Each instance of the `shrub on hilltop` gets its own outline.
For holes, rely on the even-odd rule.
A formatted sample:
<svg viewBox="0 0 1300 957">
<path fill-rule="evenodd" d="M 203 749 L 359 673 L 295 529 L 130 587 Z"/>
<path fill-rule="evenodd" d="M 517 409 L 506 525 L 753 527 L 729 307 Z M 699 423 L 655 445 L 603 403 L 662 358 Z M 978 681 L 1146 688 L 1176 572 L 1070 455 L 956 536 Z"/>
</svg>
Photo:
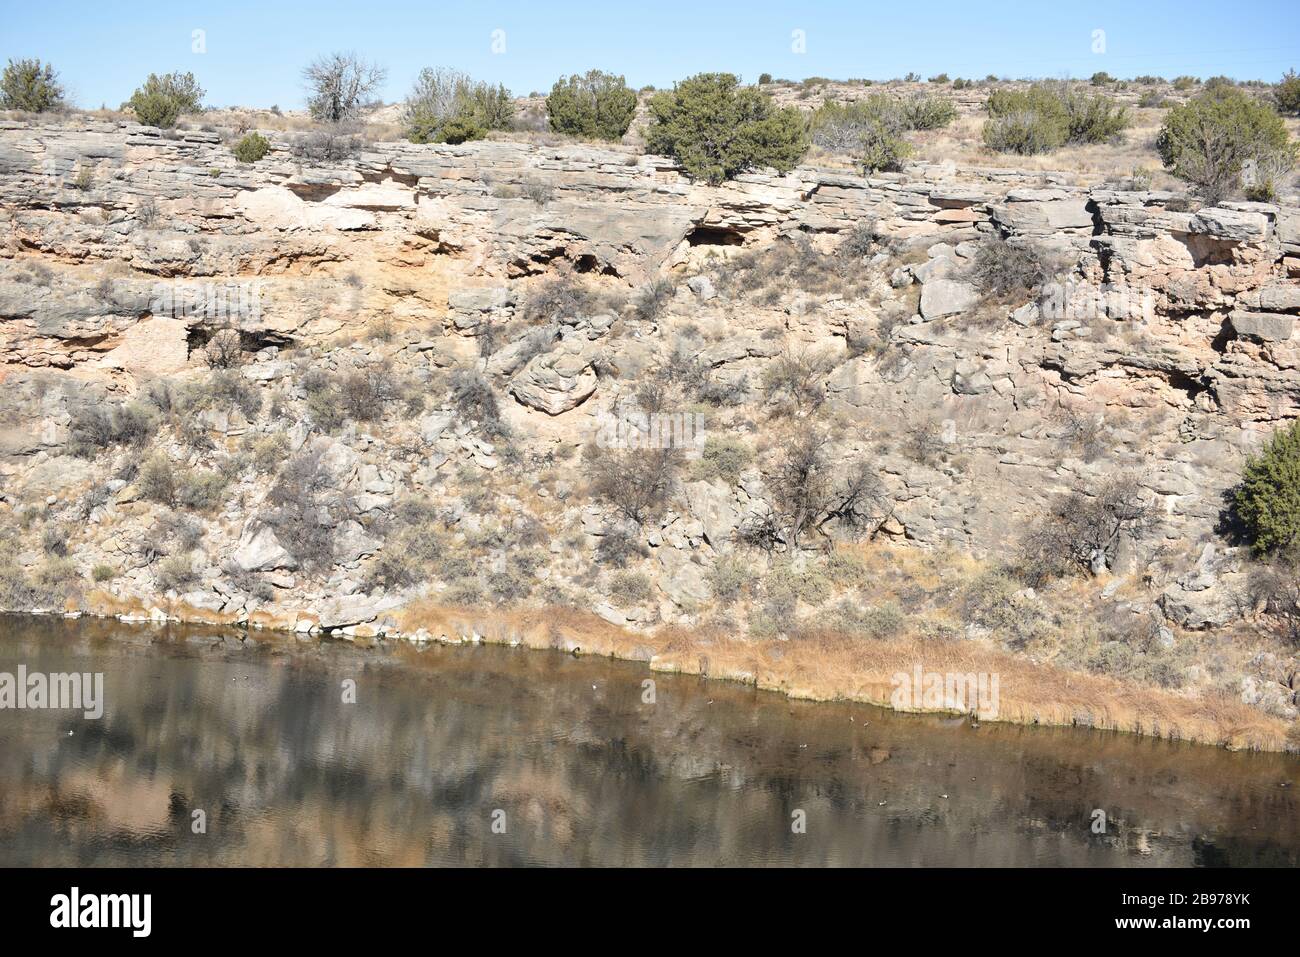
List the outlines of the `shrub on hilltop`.
<svg viewBox="0 0 1300 957">
<path fill-rule="evenodd" d="M 1248 169 L 1252 198 L 1270 198 L 1274 181 L 1294 166 L 1296 158 L 1296 144 L 1290 140 L 1283 120 L 1273 107 L 1234 86 L 1217 85 L 1169 111 L 1157 140 L 1157 147 L 1165 167 L 1176 176 L 1189 182 L 1207 202 L 1219 202 L 1243 188 Z"/>
<path fill-rule="evenodd" d="M 920 95 L 900 99 L 879 92 L 862 99 L 847 103 L 827 101 L 814 113 L 810 122 L 813 143 L 826 150 L 855 156 L 867 172 L 898 170 L 913 150 L 904 135 L 909 131 L 938 129 L 947 126 L 956 116 L 956 107 L 945 97 Z"/>
<path fill-rule="evenodd" d="M 635 114 L 637 98 L 621 76 L 592 69 L 584 75 L 572 75 L 565 79 L 557 80 L 546 100 L 546 107 L 551 129 L 556 132 L 585 138 L 618 141 L 625 135 Z"/>
<path fill-rule="evenodd" d="M 141 124 L 165 129 L 174 127 L 180 114 L 202 112 L 201 102 L 204 92 L 191 73 L 174 73 L 162 75 L 150 74 L 144 84 L 137 88 L 124 106 L 132 110 Z"/>
<path fill-rule="evenodd" d="M 460 143 L 484 138 L 490 131 L 508 129 L 514 114 L 514 103 L 507 88 L 474 80 L 462 72 L 443 68 L 422 70 L 405 102 L 403 117 L 407 138 L 413 143 Z"/>
<path fill-rule="evenodd" d="M 1067 145 L 1104 143 L 1119 141 L 1130 122 L 1126 108 L 1117 105 L 1113 98 L 1071 89 L 1067 83 L 1041 82 L 1024 89 L 999 89 L 990 93 L 986 106 L 990 118 L 985 124 L 982 135 L 986 145 L 996 151 L 1029 155 L 1050 152 Z"/>
<path fill-rule="evenodd" d="M 39 59 L 10 59 L 0 76 L 0 108 L 40 113 L 59 110 L 65 107 L 64 92 L 57 80 L 57 74 L 50 63 L 43 64 Z"/>
<path fill-rule="evenodd" d="M 794 168 L 806 152 L 809 144 L 804 120 L 797 108 L 777 108 L 770 97 L 755 87 L 742 87 L 737 76 L 725 73 L 700 73 L 676 84 L 673 90 L 658 93 L 649 101 L 652 123 L 647 133 L 647 149 L 674 157 L 693 178 L 716 184 L 757 167 L 771 166 L 784 173 Z"/>
<path fill-rule="evenodd" d="M 1281 78 L 1274 91 L 1274 99 L 1277 109 L 1284 114 L 1294 116 L 1300 116 L 1300 77 L 1294 70 L 1290 70 Z"/>
</svg>

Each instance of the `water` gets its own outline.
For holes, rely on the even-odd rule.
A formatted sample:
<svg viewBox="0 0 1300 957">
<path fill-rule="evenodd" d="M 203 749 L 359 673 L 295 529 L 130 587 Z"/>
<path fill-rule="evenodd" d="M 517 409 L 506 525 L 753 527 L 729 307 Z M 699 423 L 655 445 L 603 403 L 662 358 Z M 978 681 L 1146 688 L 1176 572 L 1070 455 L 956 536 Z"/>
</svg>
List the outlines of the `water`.
<svg viewBox="0 0 1300 957">
<path fill-rule="evenodd" d="M 1085 730 L 1012 727 L 896 714 L 860 705 L 803 703 L 730 683 L 652 674 L 641 665 L 519 649 L 388 645 L 373 648 L 208 629 L 0 617 L 0 672 L 104 672 L 106 709 L 99 722 L 70 711 L 0 711 L 0 865 L 422 865 L 455 864 L 694 865 L 1296 865 L 1300 855 L 1300 763 L 1292 756 L 1247 754 Z M 1108 815 L 1105 835 L 1090 831 L 1096 807 Z M 205 812 L 207 833 L 193 834 L 194 810 Z M 346 680 L 356 681 L 356 704 L 342 702 Z M 655 703 L 642 701 L 647 678 L 655 679 Z M 806 833 L 792 833 L 795 812 L 805 814 Z"/>
</svg>

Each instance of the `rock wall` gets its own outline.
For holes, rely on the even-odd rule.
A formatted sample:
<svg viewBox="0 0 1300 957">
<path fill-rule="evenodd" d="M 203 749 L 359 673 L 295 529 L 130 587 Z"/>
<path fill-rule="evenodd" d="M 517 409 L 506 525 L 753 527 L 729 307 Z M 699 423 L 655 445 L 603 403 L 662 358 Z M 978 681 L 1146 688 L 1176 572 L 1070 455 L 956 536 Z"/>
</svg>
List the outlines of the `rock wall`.
<svg viewBox="0 0 1300 957">
<path fill-rule="evenodd" d="M 257 165 L 237 164 L 219 132 L 168 132 L 119 123 L 86 121 L 40 126 L 0 121 L 0 371 L 7 397 L 0 443 L 11 501 L 48 492 L 52 503 L 95 480 L 95 465 L 67 454 L 68 424 L 77 405 L 133 396 L 154 379 L 200 375 L 203 345 L 232 301 L 256 300 L 238 323 L 256 358 L 239 373 L 257 386 L 301 399 L 285 349 L 307 350 L 329 370 L 381 362 L 427 374 L 477 360 L 500 390 L 512 432 L 531 456 L 591 441 L 598 417 L 635 393 L 638 375 L 663 360 L 679 340 L 721 381 L 755 383 L 783 351 L 827 348 L 835 359 L 824 386 L 831 409 L 851 428 L 843 450 L 872 449 L 894 504 L 881 533 L 924 547 L 952 544 L 978 555 L 998 555 L 1061 495 L 1121 472 L 1148 492 L 1160 516 L 1152 533 L 1124 548 L 1113 572 L 1137 576 L 1164 562 L 1161 605 L 1175 623 L 1200 628 L 1232 619 L 1241 557 L 1221 532 L 1224 493 L 1261 437 L 1299 412 L 1300 209 L 1253 202 L 1197 209 L 1175 194 L 1073 186 L 1076 175 L 934 165 L 868 179 L 805 166 L 785 176 L 752 173 L 718 188 L 690 183 L 669 160 L 625 148 L 545 147 L 507 141 L 448 146 L 377 143 L 338 163 L 307 162 L 281 142 Z M 310 628 L 378 618 L 398 597 L 337 595 L 383 544 L 360 521 L 404 492 L 434 488 L 453 462 L 488 472 L 500 466 L 493 440 L 436 405 L 414 428 L 411 461 L 367 435 L 321 436 L 309 418 L 260 424 L 223 413 L 203 425 L 227 443 L 251 432 L 287 432 L 295 449 L 318 444 L 335 457 L 335 478 L 367 507 L 339 528 L 340 562 L 302 593 L 300 604 L 325 601 Z M 646 543 L 658 558 L 659 617 L 690 617 L 710 596 L 701 576 L 763 490 L 754 471 L 737 483 L 689 482 Z M 811 294 L 796 288 L 760 304 L 718 291 L 708 270 L 730 256 L 799 239 L 827 249 L 861 223 L 872 223 L 884 245 L 861 269 L 878 273 L 860 294 Z M 530 289 L 561 273 L 631 294 L 664 275 L 685 279 L 662 318 L 630 328 L 616 310 L 560 318 L 557 348 L 535 355 L 522 337 L 486 351 L 481 338 L 518 318 Z M 984 309 L 968 276 L 979 239 L 992 234 L 1049 251 L 1062 270 L 1045 301 Z M 271 533 L 251 520 L 266 486 L 248 478 L 245 505 L 228 509 L 211 535 L 248 570 L 289 574 L 294 563 Z M 245 619 L 260 606 L 213 570 L 189 600 Z M 597 540 L 609 518 L 596 505 L 566 502 L 556 520 Z M 904 436 L 932 427 L 949 454 L 944 465 L 905 455 Z M 325 348 L 378 322 L 394 324 L 397 340 Z M 882 329 L 888 348 L 863 352 L 850 346 L 861 329 Z M 647 613 L 603 605 L 605 617 L 635 626 Z M 124 590 L 147 595 L 152 581 L 143 565 Z"/>
</svg>

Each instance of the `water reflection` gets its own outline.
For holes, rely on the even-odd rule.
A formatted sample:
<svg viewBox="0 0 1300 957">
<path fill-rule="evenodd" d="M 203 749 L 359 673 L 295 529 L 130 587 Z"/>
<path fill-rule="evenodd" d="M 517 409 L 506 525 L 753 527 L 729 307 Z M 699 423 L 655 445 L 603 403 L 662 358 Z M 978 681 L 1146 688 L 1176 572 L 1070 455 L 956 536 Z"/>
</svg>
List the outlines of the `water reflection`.
<svg viewBox="0 0 1300 957">
<path fill-rule="evenodd" d="M 521 650 L 390 645 L 375 649 L 183 628 L 136 628 L 110 622 L 0 619 L 0 670 L 103 671 L 106 713 L 97 723 L 70 711 L 0 711 L 0 865 L 323 865 L 534 864 L 633 865 L 1295 865 L 1300 857 L 1300 763 L 1283 755 L 1250 755 L 1097 732 L 982 725 L 898 715 L 862 706 L 801 703 L 734 685 L 652 674 L 639 665 Z M 1107 834 L 1091 833 L 1093 808 L 1107 813 Z M 792 833 L 792 813 L 806 812 L 807 833 Z M 195 809 L 206 815 L 207 834 L 191 833 Z M 643 702 L 643 680 L 655 679 L 655 703 Z M 356 681 L 356 704 L 343 703 L 347 679 Z M 493 833 L 493 812 L 504 811 L 505 834 Z"/>
</svg>

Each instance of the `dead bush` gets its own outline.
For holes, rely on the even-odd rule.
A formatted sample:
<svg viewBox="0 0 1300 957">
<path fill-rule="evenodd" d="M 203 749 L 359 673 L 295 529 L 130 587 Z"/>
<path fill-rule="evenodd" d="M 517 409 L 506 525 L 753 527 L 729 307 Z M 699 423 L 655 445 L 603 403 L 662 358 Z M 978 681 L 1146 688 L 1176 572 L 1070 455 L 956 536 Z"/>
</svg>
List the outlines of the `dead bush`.
<svg viewBox="0 0 1300 957">
<path fill-rule="evenodd" d="M 1000 237 L 990 237 L 981 242 L 976 252 L 970 271 L 971 278 L 986 302 L 1006 304 L 1023 303 L 1034 297 L 1048 277 L 1048 269 L 1041 255 L 1030 245 L 1012 244 Z"/>
<path fill-rule="evenodd" d="M 357 157 L 365 145 L 363 138 L 354 127 L 348 124 L 331 124 L 298 137 L 290 145 L 291 153 L 300 159 L 315 163 L 346 161 Z"/>
<path fill-rule="evenodd" d="M 623 528 L 609 528 L 600 537 L 595 550 L 596 559 L 600 564 L 620 568 L 624 568 L 631 559 L 645 557 L 645 550 L 636 537 Z"/>
<path fill-rule="evenodd" d="M 173 403 L 176 412 L 183 417 L 192 417 L 208 409 L 239 410 L 248 421 L 255 421 L 260 414 L 263 403 L 262 394 L 259 387 L 244 377 L 237 369 L 229 368 L 216 369 L 204 380 L 187 385 L 174 394 Z"/>
<path fill-rule="evenodd" d="M 266 498 L 275 511 L 261 518 L 273 527 L 276 536 L 287 551 L 295 557 L 303 568 L 310 571 L 327 570 L 334 561 L 334 527 L 342 517 L 342 503 L 338 498 L 327 494 L 331 489 L 330 477 L 322 464 L 320 450 L 310 449 L 296 455 L 285 465 Z"/>
<path fill-rule="evenodd" d="M 1300 558 L 1293 551 L 1280 555 L 1267 562 L 1256 563 L 1251 569 L 1247 584 L 1250 608 L 1262 608 L 1263 616 L 1260 623 L 1264 630 L 1290 645 L 1300 646 Z"/>
<path fill-rule="evenodd" d="M 344 374 L 338 384 L 341 406 L 345 415 L 359 422 L 377 421 L 382 418 L 387 404 L 402 399 L 403 392 L 394 375 L 385 365 L 371 364 Z"/>
<path fill-rule="evenodd" d="M 65 528 L 56 524 L 50 524 L 45 527 L 42 533 L 41 542 L 42 550 L 45 554 L 60 557 L 66 557 L 68 550 L 68 534 Z"/>
<path fill-rule="evenodd" d="M 677 293 L 677 283 L 670 277 L 659 277 L 653 279 L 641 288 L 634 300 L 634 310 L 636 318 L 646 322 L 654 322 L 664 314 Z"/>
<path fill-rule="evenodd" d="M 165 455 L 157 453 L 146 460 L 140 468 L 136 478 L 136 485 L 142 497 L 149 501 L 170 506 L 177 503 L 177 469 Z"/>
<path fill-rule="evenodd" d="M 589 446 L 585 455 L 590 491 L 593 496 L 611 506 L 623 517 L 639 525 L 662 514 L 666 508 L 683 459 L 682 451 L 677 448 L 635 449 L 617 451 Z"/>
<path fill-rule="evenodd" d="M 762 386 L 764 399 L 774 415 L 806 415 L 817 409 L 826 398 L 825 379 L 835 367 L 836 361 L 833 355 L 827 352 L 797 351 L 786 349 L 766 366 L 763 373 Z"/>
<path fill-rule="evenodd" d="M 204 356 L 209 367 L 213 369 L 229 369 L 241 365 L 244 357 L 241 332 L 232 328 L 223 328 L 216 331 L 209 339 L 204 349 Z"/>
<path fill-rule="evenodd" d="M 174 495 L 174 502 L 183 508 L 203 512 L 212 512 L 217 510 L 224 501 L 229 479 L 217 471 L 201 469 L 179 473 Z"/>
<path fill-rule="evenodd" d="M 189 554 L 176 554 L 165 558 L 159 562 L 154 571 L 157 586 L 163 591 L 180 591 L 186 587 L 198 581 L 199 577 L 192 558 Z"/>
<path fill-rule="evenodd" d="M 527 323 L 559 323 L 562 319 L 589 316 L 599 308 L 599 298 L 591 289 L 571 276 L 566 275 L 548 281 L 536 287 L 519 308 L 519 316 Z"/>
<path fill-rule="evenodd" d="M 1135 477 L 1121 476 L 1106 481 L 1094 492 L 1078 490 L 1060 499 L 1053 511 L 1034 524 L 1022 542 L 1017 562 L 1018 575 L 1029 585 L 1038 587 L 1053 579 L 1073 573 L 1097 573 L 1112 563 L 1116 549 L 1124 534 L 1137 541 L 1152 518 L 1152 508 Z"/>
<path fill-rule="evenodd" d="M 118 405 L 85 405 L 73 411 L 70 426 L 69 448 L 72 454 L 89 459 L 99 452 L 118 445 L 143 446 L 156 431 L 158 420 L 156 410 L 142 403 L 132 402 Z"/>
<path fill-rule="evenodd" d="M 828 436 L 819 430 L 811 429 L 790 437 L 782 446 L 783 450 L 763 472 L 769 495 L 766 508 L 750 516 L 741 526 L 738 538 L 743 543 L 769 551 L 780 548 L 797 549 L 812 535 L 827 540 L 827 527 L 832 523 L 852 539 L 877 528 L 887 515 L 887 501 L 883 486 L 870 462 L 859 455 L 839 464 L 832 455 Z"/>
<path fill-rule="evenodd" d="M 496 394 L 491 384 L 481 373 L 469 368 L 459 368 L 452 374 L 450 383 L 452 404 L 458 416 L 467 423 L 475 423 L 486 435 L 505 437 L 508 433 L 508 428 L 502 417 Z"/>
</svg>

